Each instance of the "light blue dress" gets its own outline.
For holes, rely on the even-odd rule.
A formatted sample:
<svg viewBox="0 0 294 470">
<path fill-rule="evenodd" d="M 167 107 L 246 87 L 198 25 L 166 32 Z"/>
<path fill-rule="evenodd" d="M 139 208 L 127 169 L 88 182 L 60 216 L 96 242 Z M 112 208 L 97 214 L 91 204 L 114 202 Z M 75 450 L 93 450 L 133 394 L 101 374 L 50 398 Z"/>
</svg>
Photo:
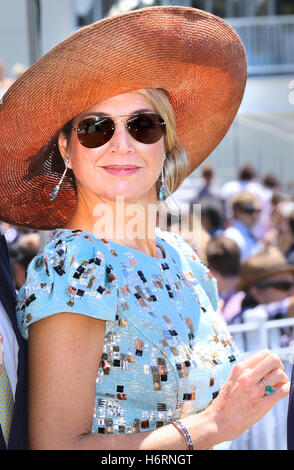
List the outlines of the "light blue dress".
<svg viewBox="0 0 294 470">
<path fill-rule="evenodd" d="M 236 361 L 237 351 L 224 323 L 216 312 L 218 299 L 215 280 L 193 250 L 179 235 L 157 229 L 155 238 L 165 254 L 165 258 L 154 258 L 134 249 L 98 238 L 88 232 L 62 229 L 55 231 L 52 238 L 37 257 L 29 264 L 26 283 L 19 291 L 17 305 L 18 322 L 23 336 L 28 339 L 29 325 L 41 319 L 62 312 L 68 312 L 85 315 L 107 321 L 103 353 L 97 375 L 92 432 L 104 434 L 132 433 L 151 430 L 204 409 L 215 399 Z"/>
</svg>

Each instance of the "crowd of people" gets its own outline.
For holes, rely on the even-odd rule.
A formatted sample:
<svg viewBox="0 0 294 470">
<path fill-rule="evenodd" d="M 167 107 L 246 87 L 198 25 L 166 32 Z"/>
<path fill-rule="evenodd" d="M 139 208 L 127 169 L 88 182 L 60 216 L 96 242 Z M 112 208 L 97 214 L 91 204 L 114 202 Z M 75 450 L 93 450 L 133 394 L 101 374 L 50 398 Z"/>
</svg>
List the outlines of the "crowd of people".
<svg viewBox="0 0 294 470">
<path fill-rule="evenodd" d="M 201 177 L 203 182 L 190 204 L 201 204 L 201 222 L 204 235 L 201 239 L 201 246 L 193 246 L 205 262 L 218 282 L 219 298 L 219 310 L 227 324 L 243 323 L 245 312 L 256 307 L 264 309 L 269 320 L 293 316 L 294 294 L 294 203 L 291 196 L 283 192 L 277 177 L 270 173 L 259 179 L 254 168 L 249 163 L 243 166 L 234 180 L 220 185 L 216 184 L 215 168 L 209 164 L 203 165 Z"/>
</svg>

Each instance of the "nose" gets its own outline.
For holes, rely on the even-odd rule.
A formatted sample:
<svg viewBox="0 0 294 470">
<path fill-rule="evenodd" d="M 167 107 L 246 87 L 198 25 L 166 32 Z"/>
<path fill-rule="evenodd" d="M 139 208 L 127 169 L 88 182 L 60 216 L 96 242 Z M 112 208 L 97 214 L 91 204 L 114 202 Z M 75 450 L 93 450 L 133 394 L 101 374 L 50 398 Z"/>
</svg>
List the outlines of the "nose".
<svg viewBox="0 0 294 470">
<path fill-rule="evenodd" d="M 130 154 L 134 152 L 134 149 L 131 135 L 129 133 L 123 120 L 115 120 L 115 131 L 110 141 L 109 140 L 110 149 L 111 153 L 115 153 Z"/>
</svg>

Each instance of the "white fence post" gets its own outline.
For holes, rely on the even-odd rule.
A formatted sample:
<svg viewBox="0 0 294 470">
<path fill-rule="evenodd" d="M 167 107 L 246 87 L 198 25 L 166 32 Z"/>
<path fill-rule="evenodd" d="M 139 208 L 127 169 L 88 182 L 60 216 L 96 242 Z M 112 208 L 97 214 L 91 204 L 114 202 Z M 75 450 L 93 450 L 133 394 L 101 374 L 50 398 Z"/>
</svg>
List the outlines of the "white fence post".
<svg viewBox="0 0 294 470">
<path fill-rule="evenodd" d="M 266 325 L 267 317 L 267 313 L 262 309 L 255 308 L 253 311 L 249 310 L 244 312 L 244 322 L 256 323 L 256 329 L 248 332 L 247 335 L 247 350 L 252 352 L 269 348 Z M 252 449 L 265 450 L 274 449 L 274 441 L 275 443 L 274 434 L 275 420 L 272 412 L 269 412 L 266 416 L 251 428 L 250 437 Z"/>
<path fill-rule="evenodd" d="M 253 331 L 248 331 L 247 336 L 247 351 L 255 351 L 268 348 L 268 343 L 267 332 L 265 323 L 267 320 L 267 313 L 262 309 L 254 308 L 256 309 L 245 311 L 243 315 L 244 321 L 246 323 L 248 322 L 256 324 L 256 329 L 252 330 Z"/>
</svg>

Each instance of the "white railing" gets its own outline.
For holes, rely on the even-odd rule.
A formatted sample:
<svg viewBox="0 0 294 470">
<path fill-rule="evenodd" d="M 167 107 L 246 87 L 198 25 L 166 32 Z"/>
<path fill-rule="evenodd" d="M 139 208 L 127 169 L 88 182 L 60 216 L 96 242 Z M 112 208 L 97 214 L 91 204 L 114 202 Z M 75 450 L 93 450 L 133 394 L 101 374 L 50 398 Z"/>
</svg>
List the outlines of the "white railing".
<svg viewBox="0 0 294 470">
<path fill-rule="evenodd" d="M 237 344 L 241 352 L 240 357 L 241 360 L 259 350 L 268 349 L 279 355 L 284 365 L 286 372 L 290 379 L 292 367 L 294 360 L 294 346 L 292 341 L 288 347 L 281 347 L 281 329 L 290 328 L 294 328 L 294 318 L 289 318 L 267 321 L 267 316 L 263 310 L 259 310 L 255 308 L 253 313 L 248 310 L 244 315 L 244 323 L 239 325 L 230 325 L 229 329 Z M 287 450 L 287 424 L 288 398 L 281 400 L 262 420 L 235 440 L 232 445 L 232 450 Z"/>
<path fill-rule="evenodd" d="M 290 73 L 294 72 L 294 15 L 283 15 L 279 16 L 248 17 L 236 18 L 226 18 L 226 20 L 237 32 L 243 41 L 247 56 L 248 64 L 248 74 L 255 74 Z"/>
</svg>

